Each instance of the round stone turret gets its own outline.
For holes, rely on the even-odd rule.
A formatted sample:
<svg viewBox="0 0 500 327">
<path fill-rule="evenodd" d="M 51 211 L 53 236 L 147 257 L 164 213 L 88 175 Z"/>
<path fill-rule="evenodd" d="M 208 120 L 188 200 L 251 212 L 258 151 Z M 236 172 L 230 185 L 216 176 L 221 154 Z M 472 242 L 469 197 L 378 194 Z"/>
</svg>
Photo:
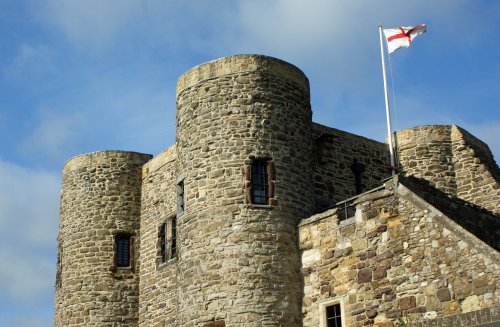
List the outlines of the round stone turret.
<svg viewBox="0 0 500 327">
<path fill-rule="evenodd" d="M 179 185 L 184 187 L 185 205 L 178 214 L 179 262 L 179 315 L 178 326 L 202 326 L 214 321 L 227 326 L 300 326 L 302 292 L 297 245 L 296 223 L 302 218 L 310 215 L 313 211 L 311 110 L 308 79 L 297 67 L 278 59 L 257 55 L 238 55 L 217 60 L 195 67 L 179 78 L 177 86 L 177 149 Z"/>
<path fill-rule="evenodd" d="M 500 175 L 497 165 L 490 150 L 487 145 L 463 129 L 455 125 L 430 125 L 411 128 L 396 132 L 396 145 L 400 168 L 403 173 L 422 179 L 439 190 L 453 197 L 457 197 L 463 200 L 482 207 L 494 213 L 498 213 L 500 209 L 499 201 L 500 197 L 500 190 L 498 186 Z"/>
<path fill-rule="evenodd" d="M 78 156 L 68 161 L 64 166 L 61 198 L 60 221 L 58 240 L 58 268 L 56 280 L 55 319 L 55 326 L 137 326 L 138 316 L 138 252 L 141 194 L 141 168 L 152 156 L 144 154 L 119 151 L 103 151 Z"/>
<path fill-rule="evenodd" d="M 451 133 L 452 126 L 448 125 L 429 125 L 410 128 L 396 132 L 396 141 L 397 157 L 402 173 L 427 180 L 431 185 L 444 192 L 450 195 L 456 195 L 456 183 L 453 159 Z"/>
</svg>

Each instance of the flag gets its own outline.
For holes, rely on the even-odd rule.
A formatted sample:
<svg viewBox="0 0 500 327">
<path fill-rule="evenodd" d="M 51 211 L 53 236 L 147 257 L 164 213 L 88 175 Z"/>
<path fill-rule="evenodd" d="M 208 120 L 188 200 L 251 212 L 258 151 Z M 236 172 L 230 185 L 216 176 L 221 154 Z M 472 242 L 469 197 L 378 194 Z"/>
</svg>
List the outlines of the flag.
<svg viewBox="0 0 500 327">
<path fill-rule="evenodd" d="M 406 48 L 410 46 L 414 38 L 423 33 L 426 32 L 426 24 L 419 24 L 421 25 L 414 26 L 402 27 L 391 29 L 384 29 L 383 31 L 387 41 L 388 49 L 389 54 L 400 48 Z"/>
</svg>

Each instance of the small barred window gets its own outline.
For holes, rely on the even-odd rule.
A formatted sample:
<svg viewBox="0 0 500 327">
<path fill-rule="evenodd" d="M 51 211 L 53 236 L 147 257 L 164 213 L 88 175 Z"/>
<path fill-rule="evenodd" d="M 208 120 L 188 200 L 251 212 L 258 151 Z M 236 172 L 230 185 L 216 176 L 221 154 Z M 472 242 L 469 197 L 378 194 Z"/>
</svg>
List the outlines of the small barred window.
<svg viewBox="0 0 500 327">
<path fill-rule="evenodd" d="M 341 307 L 339 303 L 326 307 L 326 313 L 327 327 L 342 327 Z"/>
<path fill-rule="evenodd" d="M 336 298 L 330 299 L 323 302 L 319 303 L 320 313 L 320 321 L 319 327 L 343 327 L 345 326 L 343 302 L 343 297 L 338 297 Z"/>
<path fill-rule="evenodd" d="M 274 186 L 276 178 L 276 175 L 274 163 L 271 159 L 263 158 L 265 159 L 249 159 L 245 161 L 245 165 L 244 172 L 246 180 L 246 200 L 248 204 L 263 205 L 268 205 L 272 206 L 277 205 L 277 200 L 274 195 Z"/>
<path fill-rule="evenodd" d="M 254 160 L 252 167 L 252 203 L 264 205 L 268 204 L 269 192 L 269 186 L 267 169 L 267 165 L 266 161 L 260 160 Z"/>
<path fill-rule="evenodd" d="M 131 267 L 131 236 L 128 234 L 117 234 L 116 237 L 116 267 Z"/>
<path fill-rule="evenodd" d="M 177 234 L 176 217 L 170 219 L 166 222 L 160 225 L 158 233 L 158 263 L 165 263 L 173 258 L 177 257 Z"/>
</svg>

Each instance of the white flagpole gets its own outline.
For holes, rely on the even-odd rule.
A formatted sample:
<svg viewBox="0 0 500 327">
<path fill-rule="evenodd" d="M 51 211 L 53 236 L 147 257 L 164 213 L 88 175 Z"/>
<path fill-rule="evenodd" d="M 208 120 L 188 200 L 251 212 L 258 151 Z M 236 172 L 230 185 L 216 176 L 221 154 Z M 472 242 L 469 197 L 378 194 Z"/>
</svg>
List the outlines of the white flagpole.
<svg viewBox="0 0 500 327">
<path fill-rule="evenodd" d="M 384 86 L 385 99 L 386 111 L 387 123 L 388 133 L 388 137 L 390 156 L 390 161 L 392 172 L 392 176 L 396 175 L 395 174 L 395 163 L 393 146 L 392 137 L 392 133 L 390 115 L 389 100 L 387 82 L 386 73 L 385 60 L 383 44 L 383 36 L 382 25 L 379 25 L 380 43 L 381 54 Z"/>
</svg>

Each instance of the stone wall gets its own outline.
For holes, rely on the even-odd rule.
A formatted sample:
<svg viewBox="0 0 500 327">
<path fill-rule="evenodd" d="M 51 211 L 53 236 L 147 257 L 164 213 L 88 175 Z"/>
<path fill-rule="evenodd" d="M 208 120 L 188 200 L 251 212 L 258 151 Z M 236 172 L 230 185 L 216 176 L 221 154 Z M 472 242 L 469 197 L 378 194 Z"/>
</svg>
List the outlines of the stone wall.
<svg viewBox="0 0 500 327">
<path fill-rule="evenodd" d="M 482 207 L 496 214 L 500 214 L 500 170 L 494 159 L 487 145 L 456 125 L 447 125 L 443 126 L 433 125 L 412 128 L 396 132 L 395 142 L 400 170 L 404 174 L 424 179 L 437 189 L 446 193 Z"/>
<path fill-rule="evenodd" d="M 435 125 L 423 126 L 397 131 L 394 139 L 397 158 L 401 172 L 407 175 L 411 175 L 418 178 L 422 178 L 430 182 L 435 188 L 453 196 L 457 195 L 456 179 L 451 144 L 451 125 L 445 125 L 441 126 Z"/>
<path fill-rule="evenodd" d="M 456 126 L 452 126 L 451 132 L 451 136 L 454 166 L 456 172 L 457 196 L 465 200 L 480 206 L 496 214 L 500 214 L 500 171 L 487 145 L 466 131 Z"/>
<path fill-rule="evenodd" d="M 117 151 L 103 151 L 78 156 L 68 161 L 64 166 L 61 199 L 60 223 L 58 236 L 59 258 L 56 286 L 55 313 L 55 326 L 67 327 L 72 326 L 138 326 L 139 272 L 139 226 L 141 195 L 141 168 L 152 156 L 138 153 Z M 115 235 L 121 232 L 129 233 L 133 240 L 131 268 L 116 268 L 115 263 Z"/>
<path fill-rule="evenodd" d="M 195 67 L 179 78 L 177 89 L 177 146 L 179 178 L 184 178 L 186 201 L 186 211 L 178 217 L 179 241 L 178 275 L 179 315 L 176 326 L 190 326 L 224 322 L 226 326 L 295 326 L 300 324 L 300 310 L 301 292 L 297 243 L 295 226 L 298 218 L 310 215 L 313 209 L 312 178 L 312 156 L 311 117 L 308 79 L 295 67 L 277 59 L 254 55 L 241 55 L 221 59 Z M 260 158 L 273 159 L 276 175 L 273 202 L 269 205 L 257 206 L 247 202 L 245 195 L 247 184 L 244 172 L 248 161 Z"/>
<path fill-rule="evenodd" d="M 465 229 L 498 251 L 500 251 L 500 220 L 498 216 L 493 214 L 489 211 L 481 207 L 472 205 L 466 201 L 456 198 L 450 198 L 447 194 L 437 190 L 428 184 L 425 180 L 419 179 L 410 176 L 408 177 L 399 177 L 399 180 L 412 189 L 414 193 Z"/>
<path fill-rule="evenodd" d="M 300 243 L 302 254 L 302 272 L 304 279 L 303 326 L 318 326 L 320 317 L 319 309 L 321 304 L 333 298 L 343 302 L 346 326 L 391 326 L 430 321 L 458 321 L 456 315 L 465 314 L 477 316 L 486 315 L 482 310 L 490 308 L 488 321 L 485 316 L 483 323 L 500 320 L 498 313 L 491 319 L 491 312 L 495 313 L 500 304 L 500 258 L 498 253 L 428 204 L 403 185 L 395 186 L 389 182 L 387 189 L 361 197 L 356 202 L 356 216 L 340 222 L 335 208 L 302 221 L 299 227 Z M 424 326 L 435 326 L 431 323 Z"/>
<path fill-rule="evenodd" d="M 177 260 L 175 259 L 162 264 L 159 259 L 159 251 L 158 236 L 160 226 L 176 214 L 176 181 L 177 177 L 176 158 L 176 149 L 175 144 L 158 155 L 143 167 L 142 185 L 141 228 L 141 250 L 139 314 L 139 326 L 177 326 L 176 321 L 178 312 L 177 275 Z"/>
<path fill-rule="evenodd" d="M 353 164 L 357 163 L 364 166 L 360 171 L 361 193 L 381 185 L 381 181 L 391 176 L 388 145 L 386 144 L 317 124 L 313 124 L 313 128 L 315 143 L 314 189 L 319 208 L 353 197 L 357 194 L 355 174 Z"/>
<path fill-rule="evenodd" d="M 339 222 L 337 208 L 311 217 L 313 213 L 379 185 L 390 173 L 388 148 L 385 144 L 311 122 L 308 78 L 297 68 L 278 59 L 257 55 L 239 55 L 216 60 L 193 68 L 179 78 L 177 86 L 177 126 L 176 143 L 153 159 L 148 155 L 130 152 L 106 151 L 82 155 L 67 161 L 63 171 L 55 313 L 55 326 L 200 326 L 204 327 L 319 326 L 319 307 L 332 297 L 341 301 L 348 326 L 407 324 L 452 321 L 495 321 L 499 311 L 499 259 L 497 253 L 457 224 L 461 225 L 498 249 L 498 214 L 500 210 L 500 171 L 486 145 L 456 126 L 424 126 L 398 132 L 395 139 L 401 171 L 425 182 L 425 187 L 411 191 L 410 183 L 363 195 L 356 200 L 356 216 Z M 249 199 L 251 163 L 259 159 L 269 161 L 273 177 L 269 179 L 273 195 L 266 205 L 254 205 Z M 177 253 L 165 263 L 160 260 L 159 227 L 173 218 L 177 221 Z M 115 236 L 120 233 L 132 234 L 132 266 L 122 269 L 115 266 Z M 183 180 L 185 209 L 177 211 L 177 183 Z M 470 203 L 483 207 L 489 212 L 478 212 Z M 451 201 L 449 196 L 462 198 L 464 202 Z"/>
</svg>

